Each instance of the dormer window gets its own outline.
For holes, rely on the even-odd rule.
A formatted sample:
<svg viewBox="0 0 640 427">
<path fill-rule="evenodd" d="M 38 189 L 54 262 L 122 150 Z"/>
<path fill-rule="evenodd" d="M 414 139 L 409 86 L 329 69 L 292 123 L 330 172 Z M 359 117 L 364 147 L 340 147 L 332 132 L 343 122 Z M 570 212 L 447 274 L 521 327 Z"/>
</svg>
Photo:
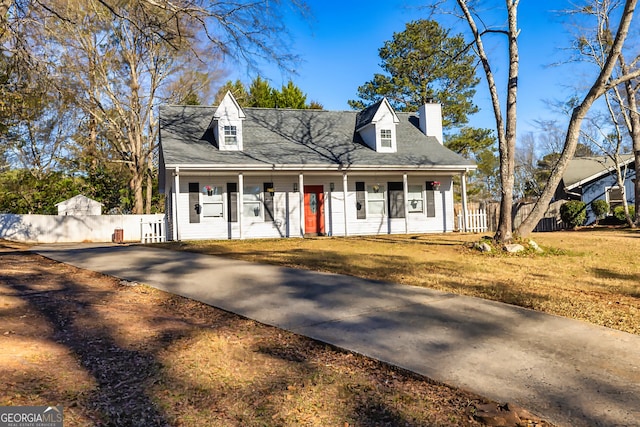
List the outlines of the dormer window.
<svg viewBox="0 0 640 427">
<path fill-rule="evenodd" d="M 237 126 L 224 126 L 224 144 L 228 146 L 236 146 L 238 142 L 237 137 Z"/>
<path fill-rule="evenodd" d="M 387 148 L 391 148 L 392 146 L 392 134 L 391 129 L 381 129 L 380 132 L 380 143 L 381 147 Z"/>
<path fill-rule="evenodd" d="M 227 93 L 215 111 L 211 126 L 213 129 L 215 139 L 220 150 L 229 151 L 239 151 L 243 150 L 243 146 L 242 123 L 246 116 L 244 112 L 230 92 Z"/>
<path fill-rule="evenodd" d="M 367 146 L 380 153 L 397 153 L 396 134 L 395 130 L 399 120 L 386 98 L 383 99 L 360 112 L 356 118 L 356 130 Z"/>
</svg>

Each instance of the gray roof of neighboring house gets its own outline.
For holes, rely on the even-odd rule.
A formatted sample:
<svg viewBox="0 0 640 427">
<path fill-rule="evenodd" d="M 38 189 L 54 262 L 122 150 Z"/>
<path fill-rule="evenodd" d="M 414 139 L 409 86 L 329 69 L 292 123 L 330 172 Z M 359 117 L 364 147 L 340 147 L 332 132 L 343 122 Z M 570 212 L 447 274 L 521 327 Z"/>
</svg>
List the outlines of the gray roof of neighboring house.
<svg viewBox="0 0 640 427">
<path fill-rule="evenodd" d="M 441 145 L 436 138 L 426 136 L 418 129 L 418 116 L 414 113 L 396 113 L 400 120 L 397 129 L 397 153 L 379 153 L 365 145 L 355 130 L 357 111 L 296 110 L 282 109 L 244 108 L 247 117 L 243 122 L 243 151 L 228 151 L 218 150 L 211 126 L 215 107 L 191 106 L 161 106 L 160 111 L 160 128 L 161 158 L 166 166 L 229 168 L 235 166 L 270 169 L 275 167 L 330 168 L 388 167 L 403 166 L 407 169 L 447 169 L 462 170 L 475 167 L 474 163 Z"/>
<path fill-rule="evenodd" d="M 598 156 L 596 157 L 579 157 L 572 159 L 569 163 L 563 176 L 564 188 L 568 190 L 579 186 L 609 173 L 615 169 L 615 163 L 609 156 Z M 634 161 L 634 157 L 632 154 L 620 155 L 621 164 L 628 164 Z"/>
</svg>

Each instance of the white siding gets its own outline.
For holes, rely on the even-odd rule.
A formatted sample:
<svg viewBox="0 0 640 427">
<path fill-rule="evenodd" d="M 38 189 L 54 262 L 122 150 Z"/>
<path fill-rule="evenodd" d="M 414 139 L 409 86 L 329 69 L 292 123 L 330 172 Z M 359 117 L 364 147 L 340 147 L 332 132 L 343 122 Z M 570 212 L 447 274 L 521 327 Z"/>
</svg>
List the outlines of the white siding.
<svg viewBox="0 0 640 427">
<path fill-rule="evenodd" d="M 179 240 L 204 239 L 240 239 L 240 228 L 242 228 L 242 238 L 265 238 L 300 237 L 300 200 L 302 188 L 298 188 L 298 192 L 293 192 L 294 184 L 298 184 L 298 175 L 256 176 L 244 174 L 243 178 L 244 186 L 258 186 L 262 191 L 264 183 L 272 182 L 274 187 L 274 221 L 265 221 L 263 205 L 259 217 L 243 217 L 242 200 L 238 199 L 238 217 L 243 223 L 228 223 L 228 210 L 227 183 L 238 183 L 238 175 L 214 176 L 180 176 L 180 191 L 177 195 L 178 204 L 178 236 Z M 426 175 L 408 175 L 408 185 L 420 185 L 425 195 L 425 182 L 437 180 L 441 182 L 440 190 L 434 192 L 436 217 L 427 217 L 425 200 L 423 212 L 410 212 L 407 218 L 388 218 L 388 182 L 403 182 L 402 174 L 393 174 L 376 176 L 348 175 L 346 211 L 342 186 L 342 174 L 333 176 L 304 174 L 304 185 L 323 185 L 324 192 L 325 232 L 331 236 L 345 236 L 345 215 L 347 219 L 347 235 L 362 235 L 447 232 L 454 230 L 453 198 L 451 177 Z M 198 182 L 200 190 L 206 185 L 223 187 L 224 217 L 206 217 L 200 215 L 200 223 L 189 223 L 189 194 L 189 182 Z M 357 219 L 356 196 L 356 184 L 359 180 L 365 182 L 367 186 L 379 183 L 385 190 L 385 214 L 376 216 L 368 214 L 366 219 Z M 202 205 L 203 197 L 200 191 L 199 200 Z M 335 190 L 329 190 L 332 182 Z"/>
<path fill-rule="evenodd" d="M 344 225 L 344 194 L 341 190 L 342 186 L 342 181 L 340 176 L 340 182 L 330 181 L 335 183 L 335 188 L 333 192 L 330 191 L 327 197 L 328 202 L 325 212 L 331 212 L 333 215 L 326 215 L 326 225 L 327 233 L 332 236 L 340 236 L 345 234 Z"/>
<path fill-rule="evenodd" d="M 229 201 L 227 193 L 227 183 L 238 183 L 238 175 L 220 176 L 194 176 L 180 175 L 180 192 L 178 196 L 178 231 L 180 240 L 215 239 L 235 239 L 240 238 L 240 222 L 228 223 Z M 242 232 L 243 238 L 265 238 L 294 237 L 299 235 L 299 194 L 293 192 L 293 183 L 297 181 L 297 176 L 263 177 L 244 176 L 244 186 L 256 185 L 262 190 L 264 182 L 272 182 L 275 188 L 274 199 L 274 221 L 265 221 L 263 205 L 259 217 L 243 217 L 242 200 L 238 198 L 238 221 L 242 221 Z M 189 205 L 189 182 L 197 182 L 200 189 L 206 185 L 221 186 L 223 191 L 223 217 L 205 217 L 201 214 L 199 223 L 189 223 L 189 210 L 194 208 Z M 201 206 L 204 198 L 200 192 L 199 198 Z"/>
<path fill-rule="evenodd" d="M 367 219 L 357 219 L 355 186 L 357 181 L 364 181 L 368 186 L 377 183 L 386 187 L 388 182 L 402 182 L 402 175 L 388 175 L 377 177 L 351 175 L 349 178 L 347 200 L 348 235 L 392 234 L 413 233 L 432 233 L 453 231 L 454 224 L 452 182 L 451 177 L 409 176 L 408 185 L 421 185 L 424 193 L 425 181 L 439 180 L 441 184 L 441 189 L 435 193 L 435 205 L 436 217 L 427 217 L 426 209 L 421 213 L 408 213 L 408 222 L 403 218 L 388 218 L 386 195 L 385 196 L 385 216 L 379 216 L 367 215 Z"/>
<path fill-rule="evenodd" d="M 375 125 L 371 124 L 364 128 L 359 131 L 360 135 L 365 143 L 374 150 L 377 150 L 376 129 Z"/>
</svg>

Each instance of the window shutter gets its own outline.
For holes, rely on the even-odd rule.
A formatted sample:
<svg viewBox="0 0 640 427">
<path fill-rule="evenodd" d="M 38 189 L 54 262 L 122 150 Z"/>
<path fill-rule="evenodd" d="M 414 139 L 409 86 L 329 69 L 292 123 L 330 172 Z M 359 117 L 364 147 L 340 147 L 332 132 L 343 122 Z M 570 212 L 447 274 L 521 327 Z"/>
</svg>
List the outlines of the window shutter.
<svg viewBox="0 0 640 427">
<path fill-rule="evenodd" d="M 238 222 L 238 188 L 237 183 L 227 183 L 227 193 L 228 215 L 228 222 Z"/>
<path fill-rule="evenodd" d="M 357 219 L 366 219 L 366 196 L 365 182 L 356 182 L 356 201 Z"/>
<path fill-rule="evenodd" d="M 188 184 L 189 188 L 189 223 L 200 223 L 200 217 L 201 207 L 199 203 L 199 196 L 200 188 L 198 182 L 191 182 Z"/>
<path fill-rule="evenodd" d="M 267 183 L 263 183 L 264 200 L 265 218 L 265 222 L 270 221 L 274 221 L 274 187 L 272 182 Z"/>
</svg>

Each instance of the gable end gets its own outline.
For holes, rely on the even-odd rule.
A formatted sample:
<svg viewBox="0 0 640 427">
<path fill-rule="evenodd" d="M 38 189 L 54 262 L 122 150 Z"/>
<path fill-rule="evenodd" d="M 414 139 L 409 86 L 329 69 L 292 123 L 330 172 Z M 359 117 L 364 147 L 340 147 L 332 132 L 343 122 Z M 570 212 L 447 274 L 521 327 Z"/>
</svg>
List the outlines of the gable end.
<svg viewBox="0 0 640 427">
<path fill-rule="evenodd" d="M 243 151 L 243 122 L 246 117 L 245 113 L 229 90 L 215 111 L 213 117 L 210 127 L 213 130 L 214 138 L 218 148 L 223 151 Z"/>
<path fill-rule="evenodd" d="M 399 121 L 398 117 L 386 98 L 382 99 L 359 113 L 356 119 L 356 131 L 361 137 L 367 146 L 380 153 L 393 153 L 397 152 L 396 128 Z"/>
</svg>

